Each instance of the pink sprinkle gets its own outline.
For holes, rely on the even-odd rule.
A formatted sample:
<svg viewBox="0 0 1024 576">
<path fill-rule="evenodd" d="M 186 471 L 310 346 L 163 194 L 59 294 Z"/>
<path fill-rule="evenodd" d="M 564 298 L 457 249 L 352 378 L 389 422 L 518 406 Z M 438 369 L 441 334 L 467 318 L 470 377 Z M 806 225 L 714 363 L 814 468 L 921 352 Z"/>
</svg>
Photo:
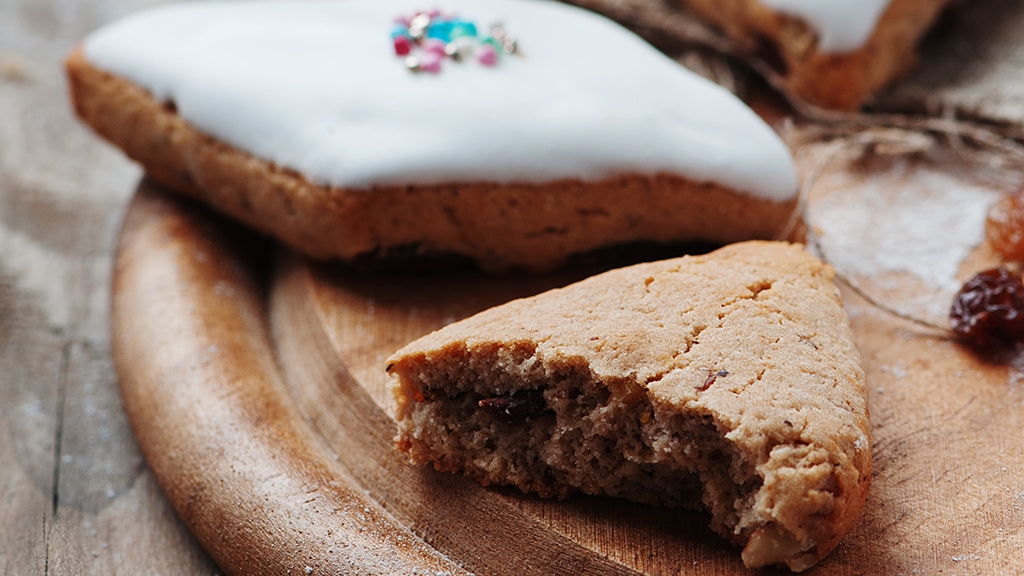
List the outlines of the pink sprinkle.
<svg viewBox="0 0 1024 576">
<path fill-rule="evenodd" d="M 408 37 L 399 35 L 394 38 L 394 49 L 397 56 L 404 56 L 410 54 L 412 47 L 412 42 Z"/>
<path fill-rule="evenodd" d="M 443 57 L 445 54 L 445 42 L 439 39 L 433 38 L 428 38 L 423 41 L 421 46 L 425 52 L 434 53 Z"/>
<path fill-rule="evenodd" d="M 410 19 L 405 16 L 397 16 L 394 20 L 394 24 L 405 26 L 403 27 L 408 27 L 410 23 Z"/>
<path fill-rule="evenodd" d="M 495 66 L 497 63 L 497 53 L 494 47 L 489 44 L 484 44 L 477 50 L 477 59 L 480 64 L 487 66 Z"/>
<path fill-rule="evenodd" d="M 441 11 L 439 9 L 435 8 L 426 12 L 426 14 L 432 18 L 436 18 L 441 15 Z"/>
<path fill-rule="evenodd" d="M 425 72 L 438 73 L 441 69 L 441 65 L 443 57 L 433 52 L 426 51 L 422 55 L 420 62 L 420 69 Z"/>
</svg>

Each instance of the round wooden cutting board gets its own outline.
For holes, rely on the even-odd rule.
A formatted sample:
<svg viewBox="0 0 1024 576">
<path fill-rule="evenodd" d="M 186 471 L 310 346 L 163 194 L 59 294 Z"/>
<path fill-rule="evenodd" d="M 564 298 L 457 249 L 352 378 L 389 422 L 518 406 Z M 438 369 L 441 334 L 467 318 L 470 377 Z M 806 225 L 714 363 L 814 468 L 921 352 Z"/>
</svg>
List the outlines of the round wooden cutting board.
<svg viewBox="0 0 1024 576">
<path fill-rule="evenodd" d="M 125 405 L 147 460 L 181 517 L 226 572 L 241 574 L 438 573 L 515 574 L 747 574 L 736 549 L 710 532 L 703 513 L 652 508 L 605 498 L 579 496 L 550 502 L 504 489 L 484 488 L 462 478 L 410 464 L 395 451 L 384 361 L 394 350 L 422 334 L 490 306 L 576 280 L 602 267 L 596 262 L 546 277 L 493 277 L 470 272 L 362 274 L 345 267 L 310 263 L 242 232 L 205 211 L 143 183 L 131 207 L 121 239 L 114 288 L 114 349 Z M 942 147 L 887 157 L 832 145 L 802 152 L 803 173 L 813 175 L 805 209 L 809 244 L 835 266 L 860 349 L 870 391 L 875 478 L 858 527 L 811 574 L 1014 574 L 1024 559 L 1024 372 L 1008 362 L 986 362 L 951 339 L 943 317 L 959 281 L 995 261 L 981 241 L 985 205 L 1020 184 L 1018 174 L 979 168 L 978 161 Z"/>
</svg>

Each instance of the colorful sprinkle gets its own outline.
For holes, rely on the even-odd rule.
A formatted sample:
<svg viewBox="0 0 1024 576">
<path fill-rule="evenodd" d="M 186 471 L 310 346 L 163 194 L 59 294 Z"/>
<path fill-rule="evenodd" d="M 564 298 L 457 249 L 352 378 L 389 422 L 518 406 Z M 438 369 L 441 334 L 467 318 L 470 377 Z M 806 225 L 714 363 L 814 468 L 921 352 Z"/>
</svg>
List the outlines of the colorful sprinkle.
<svg viewBox="0 0 1024 576">
<path fill-rule="evenodd" d="M 497 52 L 492 44 L 483 44 L 480 48 L 477 54 L 477 59 L 480 64 L 491 67 L 497 65 Z"/>
<path fill-rule="evenodd" d="M 516 38 L 511 36 L 506 36 L 503 40 L 502 47 L 503 51 L 508 54 L 516 54 L 518 51 L 518 43 Z"/>
<path fill-rule="evenodd" d="M 410 54 L 412 50 L 413 44 L 412 40 L 406 36 L 397 36 L 393 38 L 395 54 L 399 56 L 406 56 Z"/>
<path fill-rule="evenodd" d="M 478 34 L 476 26 L 471 22 L 470 22 L 459 19 L 453 22 L 452 28 L 450 34 L 452 38 L 467 37 L 476 37 Z"/>
<path fill-rule="evenodd" d="M 480 42 L 484 45 L 492 46 L 496 50 L 502 49 L 502 44 L 499 40 L 492 36 L 487 36 Z"/>
<path fill-rule="evenodd" d="M 461 61 L 472 56 L 477 46 L 476 42 L 471 37 L 457 37 L 445 46 L 444 52 L 446 56 L 457 62 Z"/>
<path fill-rule="evenodd" d="M 489 67 L 498 65 L 500 54 L 518 54 L 519 50 L 516 38 L 507 34 L 502 25 L 494 25 L 489 28 L 490 34 L 482 37 L 476 24 L 453 15 L 442 15 L 440 10 L 435 9 L 410 16 L 398 16 L 394 21 L 396 25 L 391 34 L 396 55 L 404 57 L 405 66 L 412 72 L 439 72 L 446 58 L 458 63 L 474 57 L 479 64 Z"/>
<path fill-rule="evenodd" d="M 452 22 L 448 21 L 439 21 L 431 23 L 426 32 L 427 38 L 436 39 L 444 42 L 448 42 L 451 40 L 453 27 Z"/>
<path fill-rule="evenodd" d="M 420 58 L 420 69 L 425 72 L 435 73 L 440 72 L 443 56 L 433 52 L 424 52 Z"/>
<path fill-rule="evenodd" d="M 433 16 L 427 13 L 419 13 L 411 18 L 409 21 L 409 28 L 425 29 L 431 25 Z"/>
<path fill-rule="evenodd" d="M 436 38 L 426 38 L 420 45 L 424 51 L 436 54 L 441 56 L 445 55 L 446 42 Z"/>
</svg>

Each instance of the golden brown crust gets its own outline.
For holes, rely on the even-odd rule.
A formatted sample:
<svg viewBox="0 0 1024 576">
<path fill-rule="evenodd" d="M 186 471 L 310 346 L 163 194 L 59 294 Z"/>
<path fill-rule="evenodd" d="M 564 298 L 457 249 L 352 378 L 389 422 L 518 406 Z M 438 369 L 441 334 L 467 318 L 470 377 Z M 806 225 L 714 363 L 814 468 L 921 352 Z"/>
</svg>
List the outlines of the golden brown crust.
<svg viewBox="0 0 1024 576">
<path fill-rule="evenodd" d="M 399 447 L 416 460 L 468 474 L 484 483 L 503 483 L 553 496 L 576 490 L 622 496 L 642 502 L 683 505 L 694 478 L 699 477 L 704 505 L 711 513 L 714 530 L 744 546 L 743 561 L 753 567 L 784 562 L 797 572 L 821 560 L 856 523 L 867 494 L 871 471 L 868 413 L 864 373 L 830 268 L 794 244 L 747 241 L 709 254 L 638 265 L 609 272 L 570 286 L 497 307 L 418 339 L 392 356 L 388 370 L 398 378 L 394 389 L 400 430 Z M 494 422 L 476 402 L 480 398 L 535 398 L 542 392 L 546 411 L 533 410 L 529 427 Z"/>
<path fill-rule="evenodd" d="M 712 183 L 697 183 L 675 175 L 648 177 L 627 175 L 599 182 L 563 181 L 540 185 L 507 185 L 476 183 L 443 186 L 390 186 L 361 191 L 318 186 L 296 172 L 282 169 L 199 132 L 175 113 L 172 105 L 159 102 L 138 86 L 91 66 L 78 49 L 66 61 L 74 107 L 83 120 L 145 167 L 150 176 L 170 188 L 205 202 L 315 258 L 347 260 L 406 248 L 419 253 L 450 253 L 468 255 L 486 269 L 548 269 L 560 265 L 570 255 L 612 245 L 639 241 L 665 243 L 699 240 L 724 243 L 753 238 L 773 238 L 786 228 L 794 211 L 796 201 L 774 202 L 739 193 Z"/>
<path fill-rule="evenodd" d="M 748 53 L 759 54 L 780 77 L 787 90 L 796 97 L 823 108 L 853 111 L 860 109 L 876 92 L 908 70 L 917 62 L 916 45 L 950 0 L 893 0 L 881 18 L 873 34 L 862 49 L 841 53 L 825 53 L 819 50 L 815 32 L 803 21 L 771 10 L 756 0 L 680 0 L 702 17 L 719 27 Z"/>
</svg>

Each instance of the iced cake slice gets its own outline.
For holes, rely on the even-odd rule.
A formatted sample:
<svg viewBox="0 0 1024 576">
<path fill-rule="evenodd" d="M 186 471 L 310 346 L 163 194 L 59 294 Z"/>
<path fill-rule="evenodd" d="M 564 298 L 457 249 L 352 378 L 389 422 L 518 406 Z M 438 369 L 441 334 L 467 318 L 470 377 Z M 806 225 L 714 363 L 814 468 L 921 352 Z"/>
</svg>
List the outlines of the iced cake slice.
<svg viewBox="0 0 1024 576">
<path fill-rule="evenodd" d="M 810 567 L 827 554 L 855 523 L 865 499 L 870 477 L 870 440 L 864 375 L 831 269 L 795 244 L 750 241 L 725 247 L 709 254 L 638 265 L 611 271 L 569 286 L 502 305 L 446 327 L 408 345 L 389 359 L 399 427 L 398 447 L 416 461 L 475 478 L 483 484 L 506 484 L 546 496 L 564 496 L 575 491 L 617 496 L 648 504 L 707 508 L 715 531 L 743 546 L 742 559 L 750 567 L 782 563 L 797 571 Z"/>
<path fill-rule="evenodd" d="M 554 268 L 574 254 L 625 243 L 727 242 L 784 236 L 797 202 L 798 178 L 790 151 L 772 129 L 734 95 L 687 70 L 614 22 L 585 10 L 555 2 L 519 0 L 446 0 L 430 11 L 418 0 L 186 2 L 152 8 L 113 23 L 88 36 L 66 61 L 74 107 L 84 121 L 144 166 L 149 176 L 173 190 L 195 197 L 313 257 L 357 262 L 413 255 L 457 254 L 491 270 Z"/>
<path fill-rule="evenodd" d="M 790 93 L 820 107 L 852 111 L 860 108 L 877 92 L 911 68 L 917 61 L 917 45 L 951 0 L 679 0 L 710 22 L 719 27 L 747 53 L 758 56 L 773 69 Z"/>
</svg>

